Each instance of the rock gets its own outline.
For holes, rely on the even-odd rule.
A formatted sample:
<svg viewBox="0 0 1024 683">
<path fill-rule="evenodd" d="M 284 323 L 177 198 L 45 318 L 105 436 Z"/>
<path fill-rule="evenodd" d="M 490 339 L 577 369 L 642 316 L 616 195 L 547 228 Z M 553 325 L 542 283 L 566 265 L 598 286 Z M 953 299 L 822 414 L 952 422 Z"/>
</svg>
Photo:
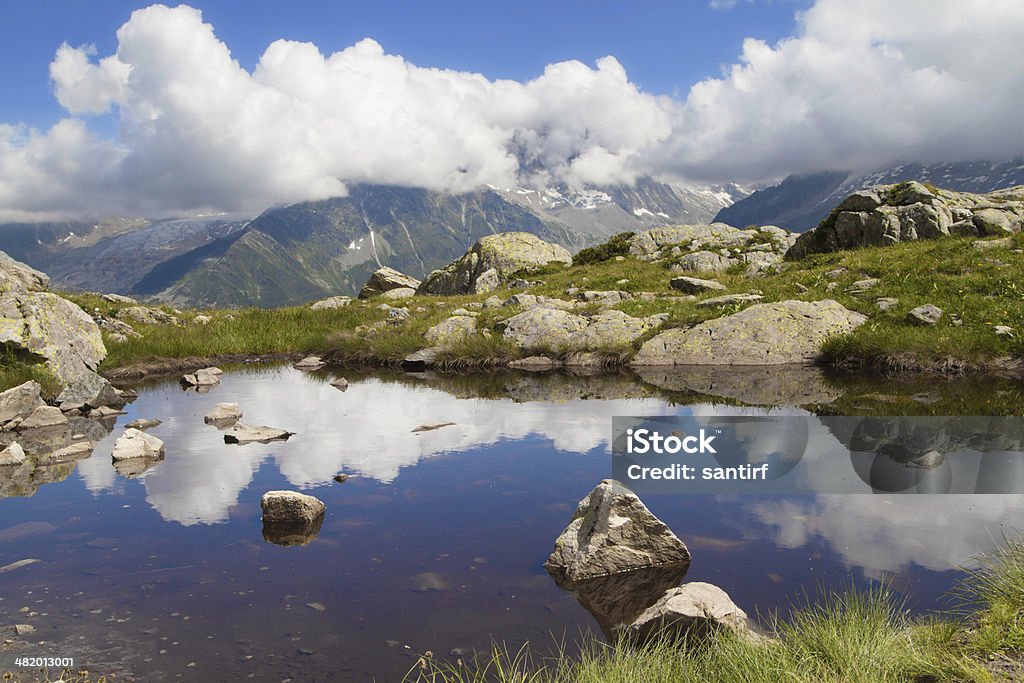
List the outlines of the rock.
<svg viewBox="0 0 1024 683">
<path fill-rule="evenodd" d="M 0 451 L 0 466 L 20 465 L 24 463 L 26 459 L 25 453 L 22 447 L 16 442 L 12 442 Z"/>
<path fill-rule="evenodd" d="M 100 407 L 89 410 L 89 418 L 101 419 L 126 414 L 125 411 L 108 406 L 100 406 Z"/>
<path fill-rule="evenodd" d="M 209 324 L 212 320 L 211 316 L 203 315 L 196 315 L 192 320 L 193 323 L 199 325 L 205 325 Z"/>
<path fill-rule="evenodd" d="M 19 424 L 18 429 L 20 431 L 31 429 L 59 426 L 68 424 L 68 419 L 59 408 L 51 406 L 42 406 L 37 408 Z"/>
<path fill-rule="evenodd" d="M 420 286 L 420 281 L 389 267 L 381 267 L 371 275 L 358 294 L 359 299 L 368 299 L 394 289 L 407 288 L 415 289 Z"/>
<path fill-rule="evenodd" d="M 612 290 L 606 291 L 592 291 L 588 290 L 577 294 L 577 298 L 581 301 L 607 307 L 615 306 L 625 301 L 629 301 L 633 298 L 628 292 Z"/>
<path fill-rule="evenodd" d="M 164 444 L 161 440 L 138 429 L 129 428 L 116 440 L 112 453 L 112 458 L 114 462 L 136 458 L 147 458 L 153 460 L 163 459 L 165 450 Z"/>
<path fill-rule="evenodd" d="M 1001 248 L 1012 248 L 1015 244 L 1015 240 L 1012 236 L 1003 238 L 978 240 L 972 243 L 974 248 L 982 250 Z"/>
<path fill-rule="evenodd" d="M 334 476 L 333 480 L 338 483 L 342 483 L 346 482 L 349 478 L 348 474 L 341 473 Z"/>
<path fill-rule="evenodd" d="M 730 294 L 716 297 L 712 297 L 702 300 L 697 303 L 697 307 L 710 307 L 734 305 L 759 301 L 764 297 L 762 295 L 753 293 L 741 293 L 739 294 Z"/>
<path fill-rule="evenodd" d="M 787 258 L 801 258 L 805 255 L 866 246 L 883 246 L 905 241 L 938 238 L 952 234 L 970 236 L 1004 235 L 1009 232 L 1019 232 L 1024 224 L 1024 202 L 1021 198 L 1023 188 L 1011 188 L 986 194 L 933 190 L 919 183 L 911 181 L 893 185 L 877 187 L 851 195 L 841 202 L 821 224 L 799 237 L 787 254 Z"/>
<path fill-rule="evenodd" d="M 613 480 L 604 480 L 580 502 L 570 523 L 556 541 L 554 550 L 545 563 L 545 568 L 560 586 L 584 580 L 631 570 L 660 566 L 674 565 L 684 567 L 690 564 L 690 554 L 686 547 L 665 524 L 655 517 L 635 494 Z"/>
<path fill-rule="evenodd" d="M 869 278 L 856 281 L 852 283 L 844 290 L 848 293 L 853 294 L 861 293 L 873 288 L 879 284 L 880 284 L 881 280 L 877 278 Z"/>
<path fill-rule="evenodd" d="M 1001 336 L 1011 336 L 1013 333 L 1013 328 L 1009 326 L 1003 325 L 994 325 L 993 329 L 996 335 Z"/>
<path fill-rule="evenodd" d="M 49 456 L 50 462 L 69 462 L 90 457 L 94 447 L 92 443 L 87 441 L 83 441 L 72 444 L 53 452 Z"/>
<path fill-rule="evenodd" d="M 436 430 L 448 426 L 454 426 L 455 422 L 442 422 L 438 423 L 429 423 L 421 425 L 411 430 L 412 433 L 417 433 Z"/>
<path fill-rule="evenodd" d="M 586 328 L 588 323 L 586 318 L 566 311 L 546 308 L 533 308 L 521 312 L 506 320 L 502 338 L 519 349 L 550 349 L 554 350 L 568 347 L 571 335 Z"/>
<path fill-rule="evenodd" d="M 0 343 L 7 343 L 44 359 L 48 368 L 62 384 L 66 385 L 87 371 L 92 371 L 107 354 L 99 328 L 89 315 L 76 305 L 54 294 L 43 292 L 10 292 L 0 294 Z"/>
<path fill-rule="evenodd" d="M 156 325 L 163 324 L 180 325 L 181 321 L 174 316 L 156 308 L 141 306 L 131 306 L 122 309 L 116 314 L 119 319 L 123 321 L 132 320 L 143 324 Z"/>
<path fill-rule="evenodd" d="M 162 424 L 162 421 L 158 419 L 137 418 L 125 426 L 128 428 L 132 428 L 140 430 L 144 430 L 156 427 Z"/>
<path fill-rule="evenodd" d="M 632 365 L 768 365 L 811 362 L 819 358 L 821 345 L 830 336 L 851 331 L 867 320 L 865 316 L 847 309 L 832 299 L 813 302 L 787 301 L 754 305 L 734 314 L 705 322 L 688 329 L 674 329 L 664 332 L 645 342 L 633 360 Z"/>
<path fill-rule="evenodd" d="M 238 422 L 233 425 L 232 429 L 224 434 L 225 443 L 230 444 L 246 444 L 256 442 L 263 443 L 267 443 L 278 440 L 286 440 L 294 434 L 285 430 L 261 426 L 253 426 Z"/>
<path fill-rule="evenodd" d="M 670 272 L 722 272 L 739 263 L 739 261 L 714 252 L 702 250 L 684 255 L 679 261 L 670 268 Z"/>
<path fill-rule="evenodd" d="M 57 402 L 62 410 L 66 411 L 74 409 L 89 409 L 107 406 L 123 406 L 125 402 L 110 383 L 104 378 L 92 371 L 86 371 L 71 380 L 57 397 Z"/>
<path fill-rule="evenodd" d="M 15 628 L 15 634 L 18 636 L 22 636 L 29 635 L 35 632 L 35 627 L 30 625 L 21 624 L 17 624 L 14 628 Z"/>
<path fill-rule="evenodd" d="M 108 333 L 108 338 L 113 341 L 120 337 L 124 339 L 118 343 L 122 343 L 132 338 L 141 338 L 142 335 L 135 330 L 132 326 L 125 322 L 116 319 L 110 318 L 94 313 L 93 318 L 101 330 Z"/>
<path fill-rule="evenodd" d="M 351 297 L 345 296 L 334 296 L 315 302 L 310 306 L 311 310 L 333 310 L 349 306 L 352 300 Z"/>
<path fill-rule="evenodd" d="M 568 342 L 568 349 L 589 350 L 610 350 L 626 347 L 649 331 L 659 326 L 667 319 L 667 315 L 661 314 L 644 318 L 635 318 L 617 310 L 609 310 L 590 317 L 583 329 L 570 334 Z"/>
<path fill-rule="evenodd" d="M 185 375 L 181 378 L 181 383 L 186 386 L 204 387 L 213 386 L 219 384 L 221 380 L 222 370 L 216 367 L 211 367 L 198 370 L 194 373 Z"/>
<path fill-rule="evenodd" d="M 519 359 L 509 362 L 508 367 L 518 369 L 532 371 L 541 371 L 548 370 L 557 366 L 554 360 L 545 356 L 530 356 L 528 357 Z"/>
<path fill-rule="evenodd" d="M 435 346 L 419 350 L 405 357 L 401 363 L 401 367 L 404 371 L 411 372 L 421 372 L 432 366 L 445 351 L 444 347 L 439 347 Z"/>
<path fill-rule="evenodd" d="M 224 428 L 233 425 L 244 416 L 237 403 L 218 403 L 213 410 L 204 416 L 204 423 Z"/>
<path fill-rule="evenodd" d="M 14 259 L 4 252 L 0 251 L 0 293 L 15 291 L 47 291 L 50 282 L 49 277 L 45 274 L 32 268 L 28 265 Z"/>
<path fill-rule="evenodd" d="M 476 333 L 476 321 L 474 317 L 466 315 L 455 315 L 428 329 L 424 334 L 425 341 L 431 345 L 445 347 L 462 340 Z"/>
<path fill-rule="evenodd" d="M 527 232 L 507 232 L 485 237 L 477 241 L 464 256 L 442 269 L 433 271 L 418 288 L 419 294 L 453 295 L 491 291 L 519 271 L 545 265 L 553 262 L 572 263 L 571 254 L 561 246 L 546 242 Z"/>
<path fill-rule="evenodd" d="M 875 300 L 875 304 L 878 309 L 884 311 L 889 310 L 899 304 L 899 300 L 897 298 L 889 297 L 880 297 Z"/>
<path fill-rule="evenodd" d="M 670 287 L 687 294 L 699 294 L 711 291 L 723 291 L 728 288 L 715 280 L 707 280 L 685 276 L 681 276 L 672 279 L 670 282 Z"/>
<path fill-rule="evenodd" d="M 907 320 L 913 324 L 926 326 L 935 325 L 941 318 L 944 312 L 943 310 L 931 304 L 926 304 L 914 308 L 909 311 L 907 315 Z"/>
<path fill-rule="evenodd" d="M 46 405 L 40 395 L 41 387 L 36 381 L 29 381 L 0 393 L 0 428 L 13 420 L 26 418 L 38 408 Z"/>
<path fill-rule="evenodd" d="M 815 366 L 789 364 L 770 366 L 734 366 L 726 367 L 710 365 L 663 366 L 635 366 L 634 371 L 645 383 L 673 392 L 684 392 L 701 396 L 723 398 L 749 405 L 774 406 L 804 406 L 810 404 L 829 404 L 840 398 L 844 392 L 834 382 L 830 382 L 821 369 Z"/>
<path fill-rule="evenodd" d="M 416 295 L 416 289 L 409 287 L 401 287 L 386 291 L 379 295 L 381 299 L 392 300 L 399 300 L 411 298 Z"/>
<path fill-rule="evenodd" d="M 342 391 L 346 391 L 349 386 L 347 379 L 343 377 L 338 377 L 330 380 L 330 385 Z"/>
<path fill-rule="evenodd" d="M 264 524 L 311 524 L 324 515 L 326 507 L 324 503 L 314 496 L 304 494 L 294 491 L 270 491 L 261 496 L 261 506 Z"/>
<path fill-rule="evenodd" d="M 323 368 L 326 364 L 318 355 L 311 355 L 305 357 L 293 365 L 294 369 L 313 371 Z"/>
<path fill-rule="evenodd" d="M 114 303 L 118 303 L 130 305 L 136 305 L 139 303 L 136 299 L 126 296 L 114 293 L 106 293 L 101 295 L 106 300 Z"/>
<path fill-rule="evenodd" d="M 670 629 L 678 637 L 692 637 L 701 638 L 710 636 L 722 629 L 730 631 L 741 638 L 759 643 L 764 639 L 752 628 L 745 612 L 734 603 L 725 591 L 709 583 L 693 582 L 671 589 L 657 602 L 638 616 L 625 630 L 630 634 L 643 639 L 657 637 Z"/>
</svg>

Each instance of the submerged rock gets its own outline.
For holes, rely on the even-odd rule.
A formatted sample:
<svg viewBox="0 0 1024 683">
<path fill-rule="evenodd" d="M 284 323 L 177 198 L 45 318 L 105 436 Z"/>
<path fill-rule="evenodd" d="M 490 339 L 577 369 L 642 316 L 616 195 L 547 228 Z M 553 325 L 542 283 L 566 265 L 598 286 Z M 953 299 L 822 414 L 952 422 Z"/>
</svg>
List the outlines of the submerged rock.
<svg viewBox="0 0 1024 683">
<path fill-rule="evenodd" d="M 632 365 L 768 365 L 812 362 L 820 356 L 822 343 L 830 336 L 851 331 L 866 321 L 867 317 L 848 309 L 832 299 L 814 302 L 790 301 L 754 305 L 738 313 L 704 322 L 689 329 L 674 329 L 664 332 L 645 342 L 633 360 Z"/>
<path fill-rule="evenodd" d="M 165 450 L 163 441 L 138 429 L 128 428 L 121 437 L 116 440 L 112 453 L 112 457 L 114 462 L 136 458 L 147 458 L 153 460 L 163 459 Z"/>
<path fill-rule="evenodd" d="M 673 565 L 680 567 L 689 567 L 690 554 L 684 543 L 662 522 L 651 513 L 637 496 L 614 480 L 604 480 L 580 502 L 571 522 L 556 541 L 554 550 L 543 565 L 560 586 L 580 581 L 636 569 Z"/>
<path fill-rule="evenodd" d="M 347 379 L 343 377 L 338 377 L 331 380 L 330 385 L 338 389 L 343 392 L 347 390 L 349 386 Z"/>
<path fill-rule="evenodd" d="M 237 421 L 230 430 L 223 435 L 226 444 L 244 444 L 256 442 L 263 443 L 280 440 L 287 440 L 293 433 L 280 429 L 263 426 L 251 426 Z"/>
<path fill-rule="evenodd" d="M 221 427 L 225 427 L 233 425 L 244 415 L 237 403 L 218 403 L 213 410 L 204 416 L 204 423 Z"/>
</svg>

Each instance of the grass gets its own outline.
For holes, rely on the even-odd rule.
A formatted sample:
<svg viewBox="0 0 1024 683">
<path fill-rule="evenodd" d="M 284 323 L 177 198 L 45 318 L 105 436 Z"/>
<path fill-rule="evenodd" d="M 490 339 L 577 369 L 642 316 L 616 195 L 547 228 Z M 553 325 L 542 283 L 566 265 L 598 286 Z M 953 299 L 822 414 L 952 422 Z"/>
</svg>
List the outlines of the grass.
<svg viewBox="0 0 1024 683">
<path fill-rule="evenodd" d="M 1024 541 L 1007 539 L 1000 549 L 981 559 L 977 567 L 967 571 L 956 593 L 971 607 L 971 612 L 912 619 L 901 601 L 884 587 L 827 593 L 796 605 L 787 619 L 771 618 L 772 641 L 755 644 L 723 632 L 704 642 L 679 641 L 664 633 L 643 645 L 625 640 L 608 644 L 591 637 L 580 643 L 578 656 L 569 656 L 562 645 L 553 656 L 543 657 L 526 645 L 513 652 L 499 646 L 473 660 L 437 661 L 432 655 L 421 658 L 404 679 L 413 683 L 628 683 L 778 683 L 906 683 L 1019 680 L 1016 667 L 1024 658 Z M 995 659 L 1009 666 L 994 666 Z"/>
</svg>

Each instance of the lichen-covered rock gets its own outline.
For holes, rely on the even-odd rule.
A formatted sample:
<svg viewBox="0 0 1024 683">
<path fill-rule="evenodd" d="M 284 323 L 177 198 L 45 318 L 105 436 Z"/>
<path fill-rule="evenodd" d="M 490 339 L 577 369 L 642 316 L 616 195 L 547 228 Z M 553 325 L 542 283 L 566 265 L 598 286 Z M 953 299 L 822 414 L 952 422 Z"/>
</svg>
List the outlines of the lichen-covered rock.
<svg viewBox="0 0 1024 683">
<path fill-rule="evenodd" d="M 414 290 L 420 285 L 420 281 L 414 278 L 389 267 L 381 267 L 370 276 L 357 296 L 361 299 L 368 299 L 392 290 L 410 288 Z"/>
<path fill-rule="evenodd" d="M 523 311 L 506 320 L 503 336 L 505 340 L 520 349 L 545 349 L 556 350 L 568 347 L 571 335 L 586 328 L 588 323 L 587 319 L 582 316 L 563 310 L 537 307 Z"/>
<path fill-rule="evenodd" d="M 728 288 L 716 281 L 684 276 L 674 278 L 669 282 L 672 288 L 687 294 L 699 294 L 717 290 L 722 292 Z"/>
<path fill-rule="evenodd" d="M 28 265 L 14 259 L 4 252 L 0 250 L 0 293 L 15 291 L 45 291 L 49 285 L 49 277 L 45 274 L 32 268 Z"/>
<path fill-rule="evenodd" d="M 560 586 L 584 580 L 630 570 L 672 565 L 689 566 L 690 554 L 684 543 L 660 520 L 651 513 L 637 496 L 617 482 L 605 479 L 580 502 L 570 523 L 556 541 L 554 550 L 545 563 L 545 568 Z"/>
<path fill-rule="evenodd" d="M 351 304 L 352 299 L 347 296 L 334 296 L 314 302 L 310 306 L 310 310 L 332 310 L 345 307 Z"/>
<path fill-rule="evenodd" d="M 542 266 L 553 262 L 572 263 L 571 254 L 561 246 L 547 242 L 530 233 L 508 232 L 485 237 L 476 242 L 465 255 L 442 269 L 433 271 L 417 289 L 419 294 L 455 295 L 469 293 L 480 293 L 491 291 L 511 277 L 517 271 Z"/>
<path fill-rule="evenodd" d="M 6 342 L 45 360 L 47 366 L 60 382 L 66 385 L 87 371 L 94 370 L 107 353 L 99 328 L 89 315 L 76 305 L 52 293 L 14 291 L 0 294 L 0 343 Z"/>
<path fill-rule="evenodd" d="M 69 382 L 57 397 L 57 401 L 62 411 L 87 408 L 85 409 L 97 408 L 105 406 L 123 406 L 125 402 L 114 387 L 104 378 L 91 371 L 86 371 Z"/>
<path fill-rule="evenodd" d="M 455 315 L 428 329 L 424 334 L 424 340 L 432 346 L 447 346 L 476 333 L 476 321 L 474 317 L 467 315 Z"/>
<path fill-rule="evenodd" d="M 630 634 L 641 638 L 658 637 L 670 632 L 678 637 L 707 637 L 722 629 L 733 632 L 738 637 L 758 643 L 764 639 L 753 629 L 745 612 L 736 605 L 724 590 L 709 583 L 693 582 L 671 589 L 653 605 L 640 614 L 625 630 Z"/>
<path fill-rule="evenodd" d="M 670 268 L 670 272 L 723 272 L 740 261 L 711 251 L 701 250 L 683 256 Z"/>
<path fill-rule="evenodd" d="M 142 306 L 129 306 L 117 312 L 117 317 L 123 321 L 129 320 L 144 324 L 156 325 L 159 324 L 169 324 L 178 326 L 182 325 L 181 321 L 176 317 L 157 308 Z"/>
<path fill-rule="evenodd" d="M 136 458 L 160 459 L 164 457 L 165 449 L 163 441 L 138 429 L 128 428 L 121 437 L 116 440 L 112 453 L 112 458 L 114 462 Z"/>
<path fill-rule="evenodd" d="M 660 325 L 667 319 L 666 313 L 643 318 L 632 317 L 619 310 L 608 310 L 588 318 L 585 328 L 571 334 L 568 341 L 568 350 L 608 350 L 625 347 Z"/>
<path fill-rule="evenodd" d="M 910 181 L 893 185 L 881 186 L 857 192 L 847 197 L 816 227 L 800 236 L 786 255 L 790 258 L 801 258 L 808 254 L 868 246 L 883 246 L 900 242 L 924 239 L 933 239 L 949 235 L 986 236 L 1019 232 L 1024 224 L 1024 185 L 985 194 L 947 191 Z"/>
<path fill-rule="evenodd" d="M 40 395 L 41 387 L 36 381 L 29 381 L 0 393 L 0 428 L 14 420 L 20 420 L 29 416 L 38 408 L 45 404 Z"/>
<path fill-rule="evenodd" d="M 296 369 L 310 371 L 315 371 L 323 368 L 326 364 L 320 356 L 314 355 L 304 357 L 292 365 Z"/>
<path fill-rule="evenodd" d="M 633 360 L 633 365 L 767 365 L 811 362 L 819 357 L 822 343 L 830 336 L 851 331 L 863 323 L 867 317 L 848 309 L 832 299 L 814 302 L 790 301 L 754 305 L 735 314 L 707 321 L 689 329 L 674 329 L 664 332 L 645 342 Z"/>
<path fill-rule="evenodd" d="M 416 289 L 409 287 L 401 287 L 386 291 L 379 295 L 381 299 L 397 301 L 413 297 L 416 293 Z"/>
</svg>

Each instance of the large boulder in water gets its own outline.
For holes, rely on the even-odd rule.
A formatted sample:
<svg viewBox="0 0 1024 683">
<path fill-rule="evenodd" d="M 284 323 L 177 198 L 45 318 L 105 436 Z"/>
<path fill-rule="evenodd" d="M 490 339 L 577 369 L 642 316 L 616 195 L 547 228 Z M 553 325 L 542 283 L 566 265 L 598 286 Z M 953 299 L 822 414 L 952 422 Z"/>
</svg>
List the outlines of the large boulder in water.
<svg viewBox="0 0 1024 683">
<path fill-rule="evenodd" d="M 558 584 L 563 586 L 589 579 L 637 569 L 675 565 L 685 568 L 689 566 L 691 556 L 686 546 L 663 522 L 653 515 L 636 495 L 614 480 L 604 480 L 580 502 L 571 522 L 556 541 L 554 550 L 545 563 L 545 567 Z"/>
<path fill-rule="evenodd" d="M 822 343 L 830 336 L 850 332 L 866 321 L 866 316 L 850 310 L 833 300 L 810 302 L 789 300 L 775 303 L 758 304 L 731 315 L 707 321 L 688 329 L 674 329 L 661 333 L 644 343 L 632 361 L 633 365 L 767 365 L 812 362 L 820 356 Z"/>
<path fill-rule="evenodd" d="M 493 290 L 509 279 L 516 271 L 542 266 L 552 262 L 572 263 L 571 254 L 561 246 L 546 242 L 533 234 L 522 232 L 508 232 L 484 237 L 476 242 L 465 255 L 442 269 L 433 271 L 419 287 L 418 294 L 454 295 L 470 293 L 481 293 Z"/>
<path fill-rule="evenodd" d="M 48 368 L 62 384 L 67 385 L 83 374 L 94 370 L 107 353 L 98 327 L 94 320 L 78 306 L 54 294 L 46 292 L 10 291 L 0 295 L 0 343 L 10 343 L 28 354 L 44 359 Z"/>
<path fill-rule="evenodd" d="M 361 299 L 370 298 L 392 290 L 409 288 L 414 289 L 420 286 L 420 281 L 414 278 L 389 267 L 382 267 L 375 271 L 366 282 L 357 296 Z"/>
</svg>

